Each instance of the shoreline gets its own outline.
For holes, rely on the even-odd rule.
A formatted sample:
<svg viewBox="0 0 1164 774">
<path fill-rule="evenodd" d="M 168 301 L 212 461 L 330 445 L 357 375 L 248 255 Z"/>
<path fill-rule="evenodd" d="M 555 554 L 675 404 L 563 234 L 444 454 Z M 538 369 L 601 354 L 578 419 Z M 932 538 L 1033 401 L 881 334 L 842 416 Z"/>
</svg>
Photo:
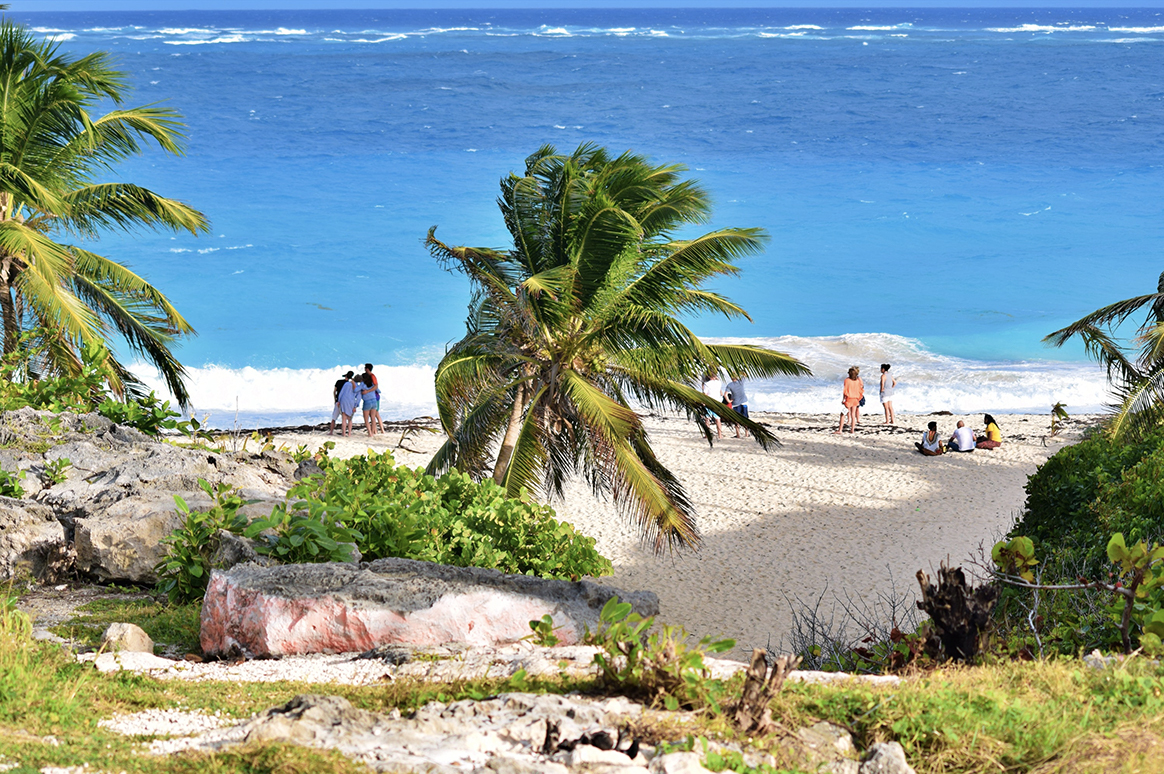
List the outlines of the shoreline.
<svg viewBox="0 0 1164 774">
<path fill-rule="evenodd" d="M 657 556 L 639 540 L 637 527 L 610 502 L 594 497 L 583 481 L 570 482 L 561 500 L 548 500 L 559 518 L 596 540 L 598 550 L 613 562 L 614 574 L 595 581 L 627 590 L 652 590 L 660 596 L 660 622 L 684 626 L 693 636 L 732 637 L 737 645 L 727 656 L 745 660 L 752 647 L 790 645 L 794 606 L 816 605 L 827 623 L 835 606 L 834 626 L 841 624 L 840 603 L 847 601 L 874 607 L 880 595 L 895 594 L 912 610 L 918 569 L 933 574 L 941 561 L 962 563 L 1006 534 L 1023 507 L 1026 477 L 1055 452 L 1082 437 L 1103 415 L 1071 416 L 1058 436 L 1050 439 L 1048 415 L 1009 415 L 999 417 L 1004 438 L 1002 448 L 928 458 L 917 453 L 913 445 L 927 422 L 936 419 L 945 439 L 959 418 L 976 428 L 982 415 L 899 415 L 896 427 L 881 426 L 882 415 L 866 413 L 856 435 L 833 435 L 838 415 L 755 413 L 754 418 L 771 425 L 782 445 L 766 453 L 752 441 L 726 437 L 710 448 L 693 423 L 682 417 L 651 415 L 645 420 L 655 452 L 683 483 L 695 505 L 703 543 L 697 551 L 679 550 Z M 391 431 L 374 438 L 329 436 L 324 432 L 274 432 L 271 441 L 292 447 L 336 441 L 332 456 L 343 457 L 390 449 L 399 465 L 423 466 L 444 440 L 439 432 L 409 434 L 404 449 L 394 448 L 401 436 Z M 394 430 L 422 424 L 393 422 Z"/>
</svg>

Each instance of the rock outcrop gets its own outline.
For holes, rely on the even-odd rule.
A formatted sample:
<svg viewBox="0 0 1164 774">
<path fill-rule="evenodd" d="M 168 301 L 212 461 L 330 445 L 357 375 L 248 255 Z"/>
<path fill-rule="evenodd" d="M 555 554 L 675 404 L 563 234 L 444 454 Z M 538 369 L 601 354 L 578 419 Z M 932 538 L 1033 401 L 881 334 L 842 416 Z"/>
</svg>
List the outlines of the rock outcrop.
<svg viewBox="0 0 1164 774">
<path fill-rule="evenodd" d="M 641 616 L 658 614 L 658 598 L 651 592 L 624 592 L 586 581 L 572 582 L 542 579 L 477 568 L 460 568 L 404 559 L 383 559 L 361 565 L 335 564 L 266 566 L 242 565 L 229 571 L 213 571 L 202 610 L 201 646 L 205 655 L 263 657 L 325 652 L 362 652 L 387 644 L 432 645 L 451 643 L 494 645 L 514 642 L 530 634 L 529 622 L 550 614 L 558 628 L 556 635 L 565 646 L 579 642 L 587 627 L 597 628 L 601 607 L 614 595 L 632 604 Z"/>
<path fill-rule="evenodd" d="M 226 482 L 241 489 L 243 498 L 258 501 L 243 510 L 249 515 L 266 516 L 293 483 L 297 467 L 287 454 L 270 450 L 254 455 L 229 455 L 178 446 L 114 423 L 98 414 L 60 414 L 24 409 L 0 414 L 0 468 L 10 473 L 25 471 L 22 500 L 0 499 L 0 577 L 23 571 L 42 578 L 49 556 L 75 553 L 77 572 L 103 582 L 151 584 L 157 580 L 152 568 L 165 554 L 161 540 L 181 523 L 173 496 L 182 496 L 193 509 L 206 509 L 212 503 L 199 486 L 199 478 L 214 484 Z M 63 481 L 53 481 L 45 466 L 67 459 Z"/>
</svg>

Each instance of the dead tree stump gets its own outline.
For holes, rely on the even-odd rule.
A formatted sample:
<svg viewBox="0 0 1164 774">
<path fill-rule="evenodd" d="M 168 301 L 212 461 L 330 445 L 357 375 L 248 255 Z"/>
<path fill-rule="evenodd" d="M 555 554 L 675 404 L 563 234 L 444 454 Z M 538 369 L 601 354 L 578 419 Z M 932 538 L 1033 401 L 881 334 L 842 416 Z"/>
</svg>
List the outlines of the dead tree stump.
<svg viewBox="0 0 1164 774">
<path fill-rule="evenodd" d="M 922 599 L 917 602 L 918 607 L 931 617 L 934 631 L 940 643 L 942 653 L 948 658 L 961 661 L 971 661 L 981 648 L 992 610 L 1000 592 L 995 586 L 987 584 L 971 589 L 961 568 L 949 568 L 943 562 L 939 568 L 937 588 L 932 584 L 929 576 L 923 570 L 918 570 L 917 576 L 921 589 Z"/>
<path fill-rule="evenodd" d="M 774 663 L 769 669 L 766 649 L 756 648 L 753 652 L 750 664 L 745 674 L 745 681 L 740 699 L 732 709 L 731 716 L 737 726 L 746 733 L 766 734 L 775 729 L 775 724 L 771 717 L 770 701 L 779 692 L 788 673 L 795 669 L 802 662 L 800 657 L 786 654 L 776 658 Z"/>
</svg>

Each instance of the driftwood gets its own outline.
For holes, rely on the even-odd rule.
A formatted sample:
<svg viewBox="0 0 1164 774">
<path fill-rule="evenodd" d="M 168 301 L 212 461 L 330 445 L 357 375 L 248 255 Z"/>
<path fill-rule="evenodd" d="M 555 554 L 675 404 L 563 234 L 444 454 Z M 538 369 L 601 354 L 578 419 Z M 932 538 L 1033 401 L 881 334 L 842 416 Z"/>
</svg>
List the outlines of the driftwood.
<svg viewBox="0 0 1164 774">
<path fill-rule="evenodd" d="M 993 606 L 1000 595 L 997 587 L 987 584 L 972 589 L 960 567 L 951 568 L 942 563 L 939 568 L 937 588 L 932 584 L 929 575 L 920 569 L 917 574 L 923 598 L 916 604 L 933 620 L 933 630 L 940 644 L 941 655 L 954 660 L 971 661 L 981 649 Z"/>
<path fill-rule="evenodd" d="M 769 668 L 766 649 L 756 648 L 753 652 L 750 664 L 745 674 L 745 681 L 740 699 L 732 709 L 731 716 L 736 724 L 743 732 L 760 734 L 769 733 L 776 727 L 771 717 L 770 701 L 779 692 L 788 673 L 795 669 L 801 662 L 800 656 L 783 655 L 775 659 L 774 663 Z"/>
</svg>

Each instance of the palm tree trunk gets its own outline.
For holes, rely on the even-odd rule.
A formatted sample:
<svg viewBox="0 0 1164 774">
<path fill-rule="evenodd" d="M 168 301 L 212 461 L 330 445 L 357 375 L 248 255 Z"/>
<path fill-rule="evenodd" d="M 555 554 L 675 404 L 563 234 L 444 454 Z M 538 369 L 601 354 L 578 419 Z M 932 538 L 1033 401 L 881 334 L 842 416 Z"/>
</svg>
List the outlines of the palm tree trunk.
<svg viewBox="0 0 1164 774">
<path fill-rule="evenodd" d="M 524 406 L 525 384 L 519 384 L 516 389 L 515 399 L 508 425 L 498 456 L 493 477 L 495 483 L 501 485 L 505 478 L 520 431 Z"/>
<path fill-rule="evenodd" d="M 19 343 L 20 334 L 15 305 L 11 290 L 11 285 L 9 281 L 10 262 L 6 260 L 0 270 L 0 319 L 3 325 L 3 353 L 7 355 L 15 351 Z"/>
</svg>

